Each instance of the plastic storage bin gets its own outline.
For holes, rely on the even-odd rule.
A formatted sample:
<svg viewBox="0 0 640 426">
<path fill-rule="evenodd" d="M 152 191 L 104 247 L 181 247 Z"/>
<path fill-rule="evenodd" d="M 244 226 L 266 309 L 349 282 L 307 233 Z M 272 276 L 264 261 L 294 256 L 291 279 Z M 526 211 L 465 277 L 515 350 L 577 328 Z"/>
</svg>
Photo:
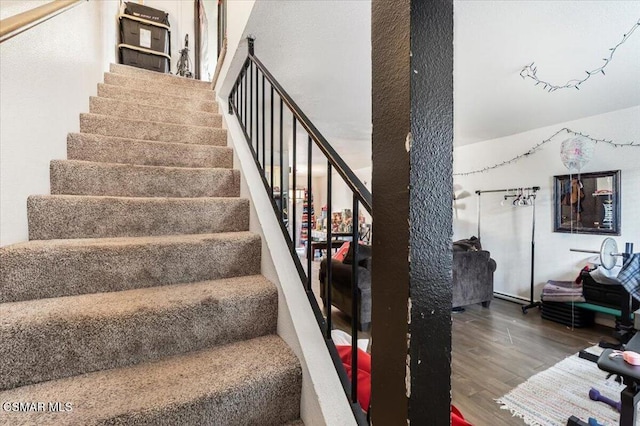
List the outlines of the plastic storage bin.
<svg viewBox="0 0 640 426">
<path fill-rule="evenodd" d="M 164 25 L 169 26 L 168 13 L 161 10 L 156 9 L 136 3 L 126 2 L 125 7 L 124 14 L 133 16 Z"/>
<path fill-rule="evenodd" d="M 119 57 L 122 64 L 146 69 L 164 73 L 170 73 L 170 59 L 171 51 L 168 12 L 129 2 L 126 6 L 123 14 L 119 14 L 120 32 Z"/>
<path fill-rule="evenodd" d="M 162 53 L 154 53 L 151 51 L 144 49 L 138 49 L 132 46 L 120 45 L 119 48 L 121 64 L 128 65 L 164 73 L 168 73 L 170 70 L 169 56 Z"/>
<path fill-rule="evenodd" d="M 132 18 L 126 15 L 120 15 L 120 39 L 122 44 L 140 47 L 163 53 L 169 53 L 169 31 L 168 27 L 156 25 L 152 23 L 146 23 Z"/>
</svg>

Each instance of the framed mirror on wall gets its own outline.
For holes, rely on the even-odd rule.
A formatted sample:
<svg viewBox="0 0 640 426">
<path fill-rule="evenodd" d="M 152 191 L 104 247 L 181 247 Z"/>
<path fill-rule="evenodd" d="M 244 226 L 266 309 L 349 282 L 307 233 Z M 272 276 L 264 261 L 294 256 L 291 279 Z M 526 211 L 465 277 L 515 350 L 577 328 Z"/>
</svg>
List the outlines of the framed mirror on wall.
<svg viewBox="0 0 640 426">
<path fill-rule="evenodd" d="M 567 232 L 591 234 L 621 235 L 621 209 L 620 170 L 601 172 L 554 176 L 554 232 Z"/>
</svg>

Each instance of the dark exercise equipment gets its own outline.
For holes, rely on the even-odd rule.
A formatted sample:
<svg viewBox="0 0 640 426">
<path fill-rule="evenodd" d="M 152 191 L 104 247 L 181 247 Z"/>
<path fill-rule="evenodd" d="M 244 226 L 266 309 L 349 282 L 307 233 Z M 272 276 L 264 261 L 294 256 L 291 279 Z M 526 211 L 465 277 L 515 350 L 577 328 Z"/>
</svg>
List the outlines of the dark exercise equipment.
<svg viewBox="0 0 640 426">
<path fill-rule="evenodd" d="M 619 426 L 636 426 L 637 414 L 637 407 L 640 400 L 640 366 L 635 366 L 626 362 L 622 357 L 618 356 L 610 359 L 613 349 L 605 349 L 598 359 L 597 364 L 600 369 L 621 377 L 626 387 L 621 393 Z M 622 301 L 622 329 L 618 330 L 622 335 L 618 338 L 625 344 L 623 349 L 640 353 L 640 334 L 635 334 L 630 320 L 633 303 L 633 299 L 630 295 Z M 611 258 L 622 255 L 625 261 L 633 254 L 633 243 L 626 243 L 624 253 L 617 253 L 616 247 L 613 247 L 605 240 L 599 253 L 604 256 L 603 263 L 611 260 L 606 257 Z M 589 425 L 572 415 L 567 424 L 569 426 L 587 426 Z M 574 249 L 571 251 L 584 251 Z"/>
<path fill-rule="evenodd" d="M 637 406 L 640 399 L 640 366 L 635 366 L 626 362 L 622 357 L 618 357 L 610 358 L 610 354 L 614 351 L 611 349 L 606 349 L 600 356 L 597 363 L 599 368 L 604 371 L 615 374 L 621 377 L 626 387 L 621 393 L 620 426 L 636 426 L 637 414 Z M 640 334 L 636 334 L 625 344 L 625 350 L 633 351 L 640 353 Z M 626 261 L 633 251 L 633 243 L 627 243 L 625 247 L 625 252 L 623 256 Z"/>
<path fill-rule="evenodd" d="M 618 401 L 617 402 L 606 397 L 600 393 L 597 389 L 593 388 L 591 388 L 589 392 L 589 396 L 591 400 L 595 401 L 599 401 L 605 403 L 615 409 L 619 412 L 621 411 L 621 403 L 622 402 Z"/>
</svg>

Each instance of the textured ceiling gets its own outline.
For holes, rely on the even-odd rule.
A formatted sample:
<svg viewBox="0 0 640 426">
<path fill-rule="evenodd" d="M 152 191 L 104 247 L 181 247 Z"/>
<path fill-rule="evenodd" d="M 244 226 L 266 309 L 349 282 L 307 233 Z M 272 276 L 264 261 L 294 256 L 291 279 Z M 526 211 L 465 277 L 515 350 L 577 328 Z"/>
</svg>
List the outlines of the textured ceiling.
<svg viewBox="0 0 640 426">
<path fill-rule="evenodd" d="M 519 77 L 522 67 L 535 61 L 538 78 L 563 84 L 572 79 L 583 79 L 586 75 L 585 71 L 601 67 L 609 52 L 640 19 L 640 1 L 455 1 L 455 59 L 454 63 L 456 144 L 460 145 L 514 134 L 537 128 L 626 108 L 640 104 L 640 29 L 634 32 L 625 43 L 617 49 L 610 64 L 605 68 L 606 75 L 594 75 L 578 89 L 563 89 L 550 93 L 546 92 L 532 80 Z"/>
<path fill-rule="evenodd" d="M 563 83 L 603 64 L 602 60 L 640 18 L 640 1 L 505 1 L 455 0 L 454 72 L 455 145 L 462 145 L 505 136 L 559 123 L 640 105 L 640 28 L 616 52 L 604 75 L 595 75 L 578 90 L 568 89 L 547 93 L 530 80 L 520 78 L 521 68 L 535 60 L 540 78 Z M 245 34 L 256 36 L 256 53 L 350 166 L 355 169 L 370 165 L 371 103 L 371 10 L 369 1 L 272 1 L 256 2 Z"/>
</svg>

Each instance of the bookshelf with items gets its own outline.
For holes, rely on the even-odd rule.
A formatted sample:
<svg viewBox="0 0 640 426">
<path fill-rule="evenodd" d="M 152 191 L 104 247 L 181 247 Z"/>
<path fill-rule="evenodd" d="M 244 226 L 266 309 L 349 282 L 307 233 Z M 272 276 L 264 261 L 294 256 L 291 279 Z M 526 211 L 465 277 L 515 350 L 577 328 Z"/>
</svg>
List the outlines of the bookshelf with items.
<svg viewBox="0 0 640 426">
<path fill-rule="evenodd" d="M 314 230 L 316 226 L 316 221 L 314 209 L 313 204 L 313 194 L 311 194 L 311 205 L 308 204 L 308 190 L 305 189 L 304 193 L 302 214 L 301 223 L 300 241 L 300 245 L 306 244 L 310 232 Z M 308 228 L 309 224 L 309 215 L 311 215 L 311 229 Z"/>
</svg>

